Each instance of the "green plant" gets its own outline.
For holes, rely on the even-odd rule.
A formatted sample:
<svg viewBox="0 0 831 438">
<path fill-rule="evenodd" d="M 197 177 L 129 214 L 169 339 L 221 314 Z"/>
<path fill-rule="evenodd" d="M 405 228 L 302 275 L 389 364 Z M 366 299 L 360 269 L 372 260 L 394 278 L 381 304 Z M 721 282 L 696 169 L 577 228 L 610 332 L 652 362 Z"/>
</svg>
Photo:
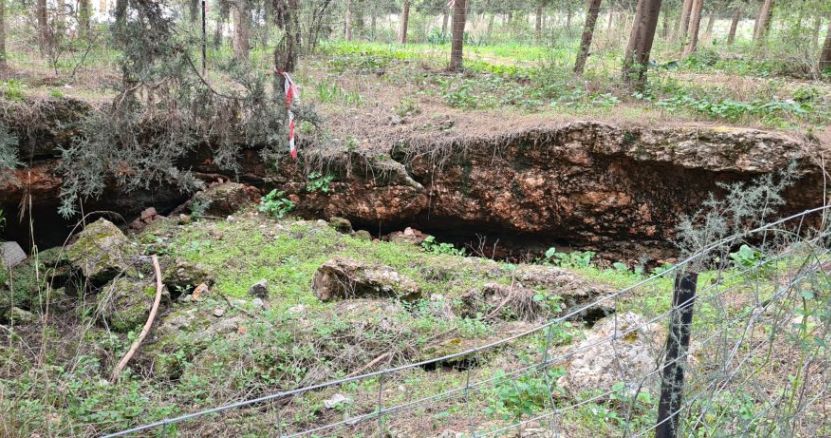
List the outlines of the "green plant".
<svg viewBox="0 0 831 438">
<path fill-rule="evenodd" d="M 13 101 L 22 101 L 24 98 L 23 89 L 23 85 L 21 81 L 17 79 L 9 79 L 4 81 L 0 81 L 0 91 L 5 99 Z"/>
<path fill-rule="evenodd" d="M 505 372 L 500 369 L 494 377 L 499 382 L 494 385 L 492 396 L 493 400 L 485 410 L 488 415 L 501 414 L 506 420 L 513 419 L 518 419 L 526 415 L 531 415 L 543 409 L 550 400 L 550 390 L 556 390 L 556 388 L 549 388 L 549 382 L 554 382 L 566 372 L 560 368 L 554 368 L 543 371 L 548 376 L 527 374 L 517 378 L 505 376 Z"/>
<path fill-rule="evenodd" d="M 50 89 L 49 93 L 50 97 L 58 99 L 64 97 L 64 95 L 62 91 L 58 89 L 53 89 Z"/>
<path fill-rule="evenodd" d="M 261 212 L 266 213 L 276 218 L 283 218 L 288 213 L 295 209 L 295 204 L 285 196 L 285 192 L 275 189 L 262 198 L 258 210 Z"/>
<path fill-rule="evenodd" d="M 434 236 L 428 236 L 421 244 L 422 248 L 429 252 L 437 254 L 441 254 L 461 256 L 465 256 L 467 251 L 463 248 L 456 248 L 452 243 L 441 243 L 437 242 Z"/>
<path fill-rule="evenodd" d="M 207 210 L 210 206 L 210 201 L 200 198 L 195 198 L 191 201 L 190 206 L 191 216 L 195 219 L 199 219 L 204 218 L 205 214 Z"/>
<path fill-rule="evenodd" d="M 419 114 L 421 111 L 413 98 L 409 97 L 404 97 L 398 104 L 395 109 L 396 114 L 400 117 L 405 117 Z"/>
<path fill-rule="evenodd" d="M 307 177 L 306 191 L 310 193 L 320 192 L 325 193 L 329 193 L 331 189 L 330 185 L 334 179 L 334 175 L 324 175 L 319 172 L 310 172 Z"/>
<path fill-rule="evenodd" d="M 574 251 L 566 253 L 564 252 L 558 252 L 555 247 L 550 247 L 545 253 L 542 262 L 547 264 L 551 264 L 562 267 L 569 268 L 586 268 L 591 267 L 593 257 L 595 256 L 595 253 L 591 251 Z"/>
</svg>

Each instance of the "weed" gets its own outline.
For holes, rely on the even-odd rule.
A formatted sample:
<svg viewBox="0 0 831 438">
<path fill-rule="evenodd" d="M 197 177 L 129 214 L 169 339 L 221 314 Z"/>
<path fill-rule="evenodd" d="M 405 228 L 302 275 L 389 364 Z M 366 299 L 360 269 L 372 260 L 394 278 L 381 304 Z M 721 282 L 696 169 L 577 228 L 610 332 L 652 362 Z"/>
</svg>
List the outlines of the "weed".
<svg viewBox="0 0 831 438">
<path fill-rule="evenodd" d="M 591 251 L 586 251 L 558 252 L 556 248 L 552 247 L 547 250 L 544 255 L 543 263 L 550 264 L 566 268 L 587 268 L 591 267 L 593 257 L 595 256 L 595 253 Z"/>
<path fill-rule="evenodd" d="M 18 102 L 23 101 L 24 97 L 23 89 L 23 85 L 21 81 L 16 79 L 9 79 L 4 81 L 0 81 L 0 91 L 5 99 Z"/>
<path fill-rule="evenodd" d="M 310 193 L 320 192 L 325 193 L 329 193 L 331 189 L 330 185 L 334 179 L 334 175 L 324 175 L 319 172 L 310 172 L 307 177 L 306 191 Z"/>
<path fill-rule="evenodd" d="M 416 115 L 421 113 L 420 109 L 417 105 L 414 99 L 410 97 L 404 97 L 395 108 L 395 111 L 398 116 L 403 118 L 404 117 Z"/>
<path fill-rule="evenodd" d="M 550 395 L 548 382 L 554 382 L 566 372 L 560 368 L 555 368 L 542 371 L 548 374 L 547 376 L 526 374 L 517 378 L 505 377 L 504 371 L 500 370 L 494 377 L 499 380 L 494 386 L 491 396 L 492 400 L 485 412 L 490 416 L 500 415 L 507 420 L 516 420 L 524 416 L 533 414 L 543 409 L 550 399 Z"/>
<path fill-rule="evenodd" d="M 295 209 L 295 204 L 285 196 L 285 192 L 275 189 L 262 198 L 258 210 L 261 212 L 266 213 L 276 218 L 283 218 L 288 213 Z"/>
<path fill-rule="evenodd" d="M 198 198 L 194 198 L 190 205 L 190 209 L 192 218 L 197 219 L 201 219 L 205 217 L 205 214 L 210 206 L 210 201 L 204 199 Z"/>
<path fill-rule="evenodd" d="M 437 242 L 434 236 L 428 236 L 422 243 L 422 248 L 428 252 L 436 254 L 442 254 L 460 256 L 465 256 L 467 251 L 463 248 L 456 248 L 452 243 L 441 243 Z"/>
</svg>

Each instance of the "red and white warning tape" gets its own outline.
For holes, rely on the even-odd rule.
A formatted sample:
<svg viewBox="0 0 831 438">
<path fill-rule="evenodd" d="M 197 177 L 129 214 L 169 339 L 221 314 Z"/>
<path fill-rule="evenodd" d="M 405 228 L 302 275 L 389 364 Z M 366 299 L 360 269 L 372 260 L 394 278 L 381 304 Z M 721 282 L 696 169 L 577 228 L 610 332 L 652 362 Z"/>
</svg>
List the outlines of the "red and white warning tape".
<svg viewBox="0 0 831 438">
<path fill-rule="evenodd" d="M 284 84 L 285 100 L 288 115 L 289 131 L 289 149 L 292 158 L 296 160 L 298 155 L 295 138 L 295 132 L 296 122 L 292 107 L 295 100 L 299 99 L 299 87 L 295 84 L 288 72 L 277 72 L 285 78 Z"/>
</svg>

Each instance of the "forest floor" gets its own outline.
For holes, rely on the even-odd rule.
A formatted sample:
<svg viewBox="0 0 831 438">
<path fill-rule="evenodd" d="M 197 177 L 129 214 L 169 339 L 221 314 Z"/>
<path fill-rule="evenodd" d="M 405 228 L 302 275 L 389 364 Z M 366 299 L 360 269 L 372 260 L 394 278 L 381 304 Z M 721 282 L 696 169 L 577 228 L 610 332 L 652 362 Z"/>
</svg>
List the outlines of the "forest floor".
<svg viewBox="0 0 831 438">
<path fill-rule="evenodd" d="M 119 327 L 105 310 L 118 301 L 118 282 L 98 287 L 112 295 L 74 295 L 66 288 L 50 289 L 44 280 L 42 268 L 67 263 L 59 248 L 27 262 L 1 281 L 11 294 L 24 290 L 30 312 L 0 332 L 0 436 L 92 436 L 228 403 L 454 353 L 538 328 L 543 322 L 572 308 L 575 290 L 594 298 L 636 285 L 613 303 L 615 316 L 635 312 L 645 321 L 657 320 L 634 339 L 647 348 L 662 348 L 673 279 L 666 274 L 641 285 L 650 275 L 642 266 L 599 267 L 582 251 L 513 263 L 466 256 L 450 244 L 380 240 L 330 222 L 271 217 L 250 204 L 241 211 L 210 217 L 195 208 L 183 217 L 160 218 L 124 243 L 143 265 L 125 274 L 145 304 L 153 292 L 146 256 L 158 254 L 174 265 L 198 266 L 202 276 L 176 283 L 149 338 L 119 382 L 109 383 L 109 373 L 137 336 L 141 324 Z M 566 57 L 557 51 L 512 46 L 470 49 L 466 74 L 445 73 L 447 46 L 412 45 L 406 48 L 366 43 L 334 43 L 321 46 L 319 55 L 305 58 L 295 78 L 302 90 L 301 102 L 312 104 L 324 120 L 320 127 L 301 122 L 300 137 L 314 138 L 314 144 L 387 151 L 397 140 L 422 136 L 431 140 L 477 137 L 581 120 L 654 127 L 709 126 L 719 128 L 749 127 L 815 137 L 825 148 L 831 147 L 831 82 L 770 74 L 764 65 L 743 60 L 743 71 L 710 51 L 676 64 L 669 55 L 658 58 L 648 90 L 635 94 L 619 85 L 616 57 L 599 53 L 583 79 L 571 76 Z M 374 412 L 380 398 L 387 407 L 436 398 L 376 419 L 318 433 L 322 436 L 371 436 L 379 426 L 395 437 L 436 436 L 490 432 L 497 436 L 544 436 L 549 421 L 533 419 L 551 410 L 566 437 L 616 436 L 651 428 L 658 403 L 653 381 L 633 398 L 630 388 L 612 385 L 592 391 L 566 389 L 572 359 L 565 353 L 593 336 L 597 319 L 584 314 L 479 354 L 407 369 L 386 380 L 372 377 L 165 428 L 146 436 L 260 436 L 296 432 Z M 753 353 L 757 347 L 774 345 L 764 324 L 746 329 L 738 318 L 757 314 L 779 285 L 787 283 L 805 257 L 798 251 L 776 259 L 771 269 L 755 269 L 756 255 L 739 254 L 721 269 L 701 273 L 695 324 L 695 342 L 717 341 L 716 346 L 698 345 L 691 355 L 690 392 L 707 394 L 730 353 L 741 353 L 748 364 L 741 385 L 726 381 L 697 408 L 704 419 L 689 430 L 709 437 L 725 432 L 778 434 L 765 415 L 780 408 L 773 394 L 801 379 L 781 370 L 800 357 L 811 335 L 829 322 L 807 324 L 828 314 L 772 315 L 762 312 L 761 320 L 782 330 L 775 359 Z M 419 287 L 421 299 L 410 302 L 374 297 L 322 302 L 310 287 L 320 266 L 337 259 L 390 268 Z M 105 105 L 118 78 L 115 68 L 80 69 L 70 82 L 35 64 L 18 64 L 0 83 L 4 99 L 72 97 Z M 794 426 L 806 436 L 831 434 L 823 415 L 830 399 L 820 391 L 818 400 Z M 511 291 L 502 302 L 472 305 L 469 297 L 501 286 Z M 248 292 L 261 279 L 268 282 L 269 296 L 258 300 Z M 255 51 L 252 56 L 268 75 L 269 54 Z M 813 286 L 827 293 L 828 273 L 821 270 Z M 541 268 L 545 274 L 537 283 L 519 278 Z M 563 357 L 540 371 L 533 367 L 551 355 Z M 527 429 L 498 431 L 499 427 L 528 420 Z M 820 361 L 804 364 L 809 372 L 829 364 Z M 200 294 L 192 295 L 203 279 L 211 285 Z M 797 296 L 807 313 L 811 297 Z M 209 75 L 210 82 L 222 84 L 222 77 Z M 469 382 L 485 382 L 469 392 Z"/>
</svg>

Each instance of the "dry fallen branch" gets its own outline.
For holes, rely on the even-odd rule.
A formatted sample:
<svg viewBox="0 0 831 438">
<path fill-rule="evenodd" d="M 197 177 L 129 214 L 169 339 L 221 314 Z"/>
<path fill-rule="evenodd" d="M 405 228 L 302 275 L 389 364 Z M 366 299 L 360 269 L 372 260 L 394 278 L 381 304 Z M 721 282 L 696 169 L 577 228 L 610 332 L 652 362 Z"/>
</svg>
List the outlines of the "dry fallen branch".
<svg viewBox="0 0 831 438">
<path fill-rule="evenodd" d="M 143 341 L 149 333 L 155 318 L 157 314 L 161 299 L 163 287 L 161 271 L 157 256 L 153 255 L 152 259 L 156 280 L 156 295 L 148 318 L 139 336 L 131 346 L 129 350 L 117 365 L 112 374 L 111 381 L 116 381 L 124 368 L 132 357 L 137 351 Z"/>
</svg>

